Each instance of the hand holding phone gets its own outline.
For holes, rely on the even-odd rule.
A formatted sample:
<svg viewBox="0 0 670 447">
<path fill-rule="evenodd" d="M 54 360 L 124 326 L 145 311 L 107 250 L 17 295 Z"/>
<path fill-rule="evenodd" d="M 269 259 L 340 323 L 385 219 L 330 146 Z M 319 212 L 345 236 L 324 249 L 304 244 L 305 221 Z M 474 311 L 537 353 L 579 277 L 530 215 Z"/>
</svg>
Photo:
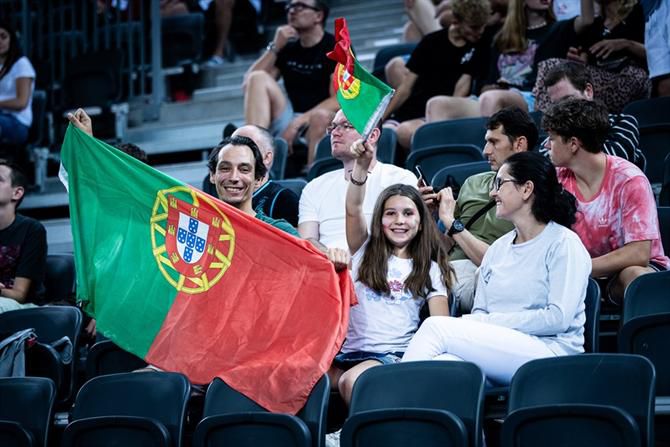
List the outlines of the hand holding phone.
<svg viewBox="0 0 670 447">
<path fill-rule="evenodd" d="M 417 172 L 419 185 L 421 188 L 421 186 L 425 187 L 430 185 L 422 169 L 419 165 L 415 165 L 415 171 Z"/>
</svg>

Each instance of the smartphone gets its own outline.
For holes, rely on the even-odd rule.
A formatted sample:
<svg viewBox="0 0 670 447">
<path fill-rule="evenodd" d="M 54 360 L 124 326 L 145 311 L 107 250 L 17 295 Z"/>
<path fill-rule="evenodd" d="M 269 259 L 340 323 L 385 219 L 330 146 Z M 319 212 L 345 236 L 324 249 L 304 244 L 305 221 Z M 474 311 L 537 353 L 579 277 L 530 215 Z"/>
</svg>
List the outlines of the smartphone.
<svg viewBox="0 0 670 447">
<path fill-rule="evenodd" d="M 417 173 L 420 186 L 430 186 L 430 185 L 423 171 L 419 165 L 415 165 L 415 170 Z"/>
</svg>

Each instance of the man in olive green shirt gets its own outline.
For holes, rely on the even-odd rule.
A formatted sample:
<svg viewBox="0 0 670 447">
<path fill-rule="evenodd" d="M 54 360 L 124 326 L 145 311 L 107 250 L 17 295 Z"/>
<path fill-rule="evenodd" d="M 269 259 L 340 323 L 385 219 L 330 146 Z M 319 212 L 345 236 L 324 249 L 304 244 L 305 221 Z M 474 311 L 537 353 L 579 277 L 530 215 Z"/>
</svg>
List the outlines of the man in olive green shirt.
<svg viewBox="0 0 670 447">
<path fill-rule="evenodd" d="M 469 313 L 473 304 L 476 279 L 476 272 L 489 245 L 501 236 L 513 229 L 512 223 L 496 218 L 496 206 L 491 206 L 488 211 L 470 223 L 473 217 L 492 200 L 489 195 L 498 170 L 508 157 L 515 153 L 534 149 L 538 140 L 538 131 L 532 119 L 527 113 L 516 107 L 509 107 L 501 110 L 489 118 L 485 138 L 486 143 L 483 152 L 491 166 L 491 171 L 471 176 L 462 185 L 456 201 L 450 188 L 446 188 L 435 197 L 440 201 L 439 217 L 446 230 L 446 235 L 450 243 L 454 244 L 454 249 L 451 255 L 452 264 L 456 272 L 457 280 L 452 291 L 452 295 L 462 313 Z"/>
</svg>

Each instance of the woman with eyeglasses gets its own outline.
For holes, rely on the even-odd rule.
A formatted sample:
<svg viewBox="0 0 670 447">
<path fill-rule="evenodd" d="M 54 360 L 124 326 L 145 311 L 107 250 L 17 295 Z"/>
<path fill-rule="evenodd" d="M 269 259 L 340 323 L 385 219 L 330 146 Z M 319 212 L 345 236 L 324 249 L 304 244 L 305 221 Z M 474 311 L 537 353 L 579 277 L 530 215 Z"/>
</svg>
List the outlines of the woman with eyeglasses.
<svg viewBox="0 0 670 447">
<path fill-rule="evenodd" d="M 582 353 L 584 349 L 585 298 L 591 267 L 591 260 L 579 237 L 568 228 L 575 222 L 576 205 L 574 197 L 562 188 L 557 179 L 555 167 L 542 155 L 531 151 L 511 155 L 499 169 L 490 194 L 496 203 L 496 216 L 512 222 L 515 228 L 494 242 L 485 254 L 480 269 L 472 314 L 459 317 L 430 317 L 423 323 L 406 350 L 403 361 L 430 360 L 465 360 L 477 364 L 493 384 L 507 385 L 519 366 L 533 359 Z"/>
</svg>

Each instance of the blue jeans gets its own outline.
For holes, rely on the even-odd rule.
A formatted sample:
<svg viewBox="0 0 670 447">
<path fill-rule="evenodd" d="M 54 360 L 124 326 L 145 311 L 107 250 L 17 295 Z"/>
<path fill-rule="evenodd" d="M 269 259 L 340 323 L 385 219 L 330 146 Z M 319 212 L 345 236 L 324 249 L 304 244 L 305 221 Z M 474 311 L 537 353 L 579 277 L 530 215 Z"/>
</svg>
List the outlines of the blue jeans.
<svg viewBox="0 0 670 447">
<path fill-rule="evenodd" d="M 21 123 L 12 115 L 6 112 L 0 111 L 0 144 L 7 145 L 16 145 L 25 144 L 28 139 L 28 135 L 29 127 Z"/>
</svg>

